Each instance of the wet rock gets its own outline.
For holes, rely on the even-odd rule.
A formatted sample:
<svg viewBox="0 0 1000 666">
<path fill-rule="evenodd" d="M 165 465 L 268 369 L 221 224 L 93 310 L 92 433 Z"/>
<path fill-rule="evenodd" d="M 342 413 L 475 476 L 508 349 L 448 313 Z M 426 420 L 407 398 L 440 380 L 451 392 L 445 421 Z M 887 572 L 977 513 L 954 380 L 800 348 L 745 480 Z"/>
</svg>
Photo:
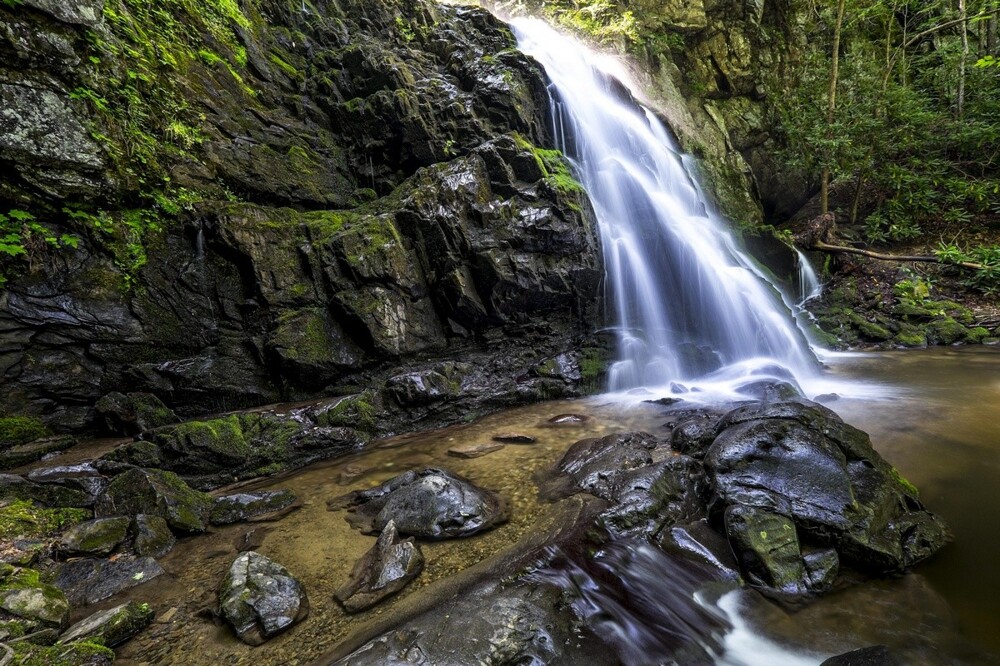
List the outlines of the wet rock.
<svg viewBox="0 0 1000 666">
<path fill-rule="evenodd" d="M 281 414 L 270 412 L 241 413 L 203 421 L 192 421 L 160 428 L 148 434 L 148 441 L 138 441 L 119 448 L 104 456 L 103 460 L 168 470 L 179 475 L 198 489 L 210 489 L 234 482 L 297 467 L 322 459 L 356 450 L 368 441 L 354 429 L 315 423 L 309 418 L 322 412 L 315 410 Z"/>
<path fill-rule="evenodd" d="M 803 548 L 803 560 L 806 571 L 806 583 L 811 591 L 819 593 L 826 592 L 833 588 L 839 571 L 839 556 L 834 548 L 812 549 Z"/>
<path fill-rule="evenodd" d="M 94 504 L 94 498 L 86 492 L 54 484 L 45 484 L 35 483 L 17 475 L 9 474 L 0 474 L 0 499 L 25 500 L 32 500 L 46 507 L 88 507 Z"/>
<path fill-rule="evenodd" d="M 96 499 L 106 486 L 109 480 L 88 461 L 76 464 L 35 468 L 27 474 L 27 480 L 41 484 L 51 484 L 81 491 Z"/>
<path fill-rule="evenodd" d="M 9 469 L 40 460 L 47 455 L 69 449 L 76 444 L 76 439 L 72 437 L 63 435 L 43 437 L 28 442 L 0 448 L 0 469 Z"/>
<path fill-rule="evenodd" d="M 365 475 L 371 468 L 355 464 L 345 466 L 338 476 L 338 485 L 348 485 L 359 478 Z"/>
<path fill-rule="evenodd" d="M 175 474 L 160 470 L 135 468 L 115 477 L 106 490 L 98 499 L 94 509 L 98 516 L 135 516 L 140 514 L 155 515 L 164 518 L 173 529 L 186 533 L 201 532 L 205 531 L 212 504 L 212 497 L 191 488 Z"/>
<path fill-rule="evenodd" d="M 58 547 L 61 552 L 67 555 L 108 555 L 113 551 L 125 540 L 130 522 L 129 517 L 113 517 L 109 518 L 100 518 L 83 522 L 73 526 L 66 531 L 59 540 Z"/>
<path fill-rule="evenodd" d="M 706 520 L 699 520 L 693 522 L 678 524 L 663 530 L 657 537 L 657 545 L 667 553 L 680 555 L 686 558 L 709 566 L 718 573 L 722 579 L 739 582 L 741 578 L 739 564 L 733 555 L 732 549 L 726 538 L 711 528 Z"/>
<path fill-rule="evenodd" d="M 371 607 L 400 590 L 421 573 L 424 563 L 424 557 L 412 538 L 404 540 L 400 539 L 394 523 L 390 520 L 379 536 L 375 545 L 357 561 L 350 575 L 350 580 L 335 592 L 334 596 L 348 612 L 358 612 Z"/>
<path fill-rule="evenodd" d="M 471 365 L 464 363 L 448 362 L 440 364 L 429 370 L 398 375 L 390 378 L 386 384 L 388 392 L 403 406 L 426 405 L 441 401 L 458 395 L 461 391 L 464 377 L 471 372 Z"/>
<path fill-rule="evenodd" d="M 304 588 L 283 566 L 253 551 L 249 551 L 236 558 L 220 588 L 219 599 L 220 612 L 243 642 L 252 645 L 259 645 L 276 635 L 288 629 L 308 615 L 309 605 Z"/>
<path fill-rule="evenodd" d="M 820 666 L 902 666 L 903 662 L 899 660 L 889 648 L 883 645 L 861 648 L 839 655 L 824 660 Z"/>
<path fill-rule="evenodd" d="M 942 522 L 923 508 L 912 487 L 903 482 L 896 471 L 874 451 L 866 434 L 848 425 L 828 409 L 812 402 L 757 403 L 737 408 L 725 415 L 718 426 L 719 434 L 705 455 L 705 463 L 713 482 L 718 506 L 738 505 L 751 506 L 790 518 L 801 533 L 816 543 L 834 544 L 842 560 L 857 568 L 874 572 L 899 571 L 935 553 L 950 537 Z"/>
<path fill-rule="evenodd" d="M 671 446 L 677 451 L 700 459 L 704 457 L 705 452 L 715 439 L 718 416 L 709 412 L 695 412 L 664 425 L 671 428 Z"/>
<path fill-rule="evenodd" d="M 447 452 L 449 456 L 468 459 L 480 457 L 499 450 L 503 449 L 505 445 L 500 443 L 492 444 L 475 444 L 449 448 Z"/>
<path fill-rule="evenodd" d="M 536 442 L 537 438 L 527 434 L 510 432 L 508 433 L 499 433 L 492 436 L 492 440 L 498 442 L 506 444 L 532 444 Z"/>
<path fill-rule="evenodd" d="M 441 469 L 428 468 L 418 472 L 410 471 L 400 475 L 373 489 L 351 493 L 328 504 L 331 509 L 349 507 L 348 522 L 366 534 L 378 534 L 393 520 L 399 533 L 423 538 L 440 539 L 468 536 L 491 528 L 506 521 L 508 517 L 506 503 L 493 492 L 478 487 L 463 478 Z"/>
<path fill-rule="evenodd" d="M 761 379 L 740 385 L 735 390 L 739 393 L 750 398 L 766 402 L 774 402 L 791 400 L 802 396 L 801 389 L 789 381 L 770 379 Z"/>
<path fill-rule="evenodd" d="M 274 513 L 290 507 L 298 498 L 289 490 L 278 490 L 276 491 L 264 491 L 241 493 L 217 497 L 213 504 L 210 515 L 210 522 L 214 525 L 224 525 L 248 520 L 252 518 Z"/>
<path fill-rule="evenodd" d="M 234 545 L 236 551 L 241 553 L 245 552 L 258 550 L 263 544 L 266 536 L 273 528 L 264 526 L 250 528 L 243 534 L 235 540 Z"/>
<path fill-rule="evenodd" d="M 95 405 L 96 410 L 103 420 L 107 429 L 115 434 L 133 435 L 162 426 L 178 422 L 177 415 L 152 393 L 131 393 L 125 394 L 113 392 L 102 397 Z"/>
<path fill-rule="evenodd" d="M 725 512 L 725 526 L 728 537 L 748 579 L 752 584 L 770 589 L 786 595 L 799 596 L 806 593 L 805 571 L 795 526 L 787 517 L 746 506 L 730 506 Z"/>
<path fill-rule="evenodd" d="M 38 571 L 31 569 L 17 569 L 8 565 L 0 569 L 0 609 L 24 619 L 44 626 L 62 629 L 69 622 L 70 604 L 63 592 L 55 586 L 43 582 Z"/>
<path fill-rule="evenodd" d="M 613 479 L 621 473 L 651 465 L 653 461 L 652 451 L 661 443 L 655 438 L 647 433 L 627 433 L 610 435 L 599 439 L 585 439 L 579 441 L 569 448 L 557 466 L 558 470 L 570 477 L 574 486 L 578 489 L 601 496 L 614 496 Z"/>
<path fill-rule="evenodd" d="M 575 383 L 581 381 L 581 373 L 579 365 L 574 355 L 564 353 L 543 361 L 533 368 L 533 372 L 536 376 L 554 379 L 558 379 L 568 383 Z"/>
<path fill-rule="evenodd" d="M 58 642 L 63 645 L 74 641 L 99 639 L 106 647 L 114 647 L 127 641 L 151 623 L 155 614 L 148 604 L 131 601 L 121 605 L 95 613 L 71 626 L 61 635 Z"/>
<path fill-rule="evenodd" d="M 93 27 L 100 23 L 103 15 L 103 0 L 81 0 L 77 2 L 67 3 L 56 0 L 24 0 L 24 4 L 49 14 L 60 21 L 71 24 L 76 24 Z"/>
<path fill-rule="evenodd" d="M 69 561 L 61 564 L 53 584 L 64 592 L 67 598 L 74 606 L 93 604 L 108 598 L 122 591 L 149 581 L 165 572 L 155 560 L 149 557 L 134 558 L 129 556 L 122 556 L 113 560 L 81 558 Z"/>
<path fill-rule="evenodd" d="M 137 514 L 134 519 L 132 526 L 134 534 L 132 548 L 136 555 L 143 557 L 161 557 L 171 550 L 176 543 L 176 539 L 171 531 L 168 523 L 163 517 L 156 515 Z"/>
</svg>

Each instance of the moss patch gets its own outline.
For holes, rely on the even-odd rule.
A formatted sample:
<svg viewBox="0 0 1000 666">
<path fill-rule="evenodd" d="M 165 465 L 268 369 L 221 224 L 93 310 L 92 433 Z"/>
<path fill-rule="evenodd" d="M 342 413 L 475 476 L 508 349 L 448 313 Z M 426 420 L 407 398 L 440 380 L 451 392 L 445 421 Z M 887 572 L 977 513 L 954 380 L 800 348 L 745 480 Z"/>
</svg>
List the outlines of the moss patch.
<svg viewBox="0 0 1000 666">
<path fill-rule="evenodd" d="M 115 655 L 113 651 L 96 641 L 80 641 L 69 645 L 39 646 L 21 642 L 16 643 L 12 646 L 15 653 L 14 664 L 21 666 L 102 666 L 106 664 L 111 665 L 114 661 Z"/>
<path fill-rule="evenodd" d="M 0 449 L 28 443 L 49 434 L 47 427 L 37 418 L 25 416 L 0 417 Z"/>
<path fill-rule="evenodd" d="M 88 519 L 91 512 L 85 509 L 67 508 L 48 509 L 38 507 L 32 501 L 18 500 L 0 508 L 0 540 L 9 540 L 19 538 L 41 537 L 49 535 Z"/>
</svg>

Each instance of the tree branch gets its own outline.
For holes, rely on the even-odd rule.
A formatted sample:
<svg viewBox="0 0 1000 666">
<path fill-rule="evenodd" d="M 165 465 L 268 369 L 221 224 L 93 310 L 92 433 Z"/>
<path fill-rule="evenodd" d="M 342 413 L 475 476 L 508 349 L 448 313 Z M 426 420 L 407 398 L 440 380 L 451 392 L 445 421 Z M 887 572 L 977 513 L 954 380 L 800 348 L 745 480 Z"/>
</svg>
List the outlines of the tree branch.
<svg viewBox="0 0 1000 666">
<path fill-rule="evenodd" d="M 953 262 L 943 261 L 935 255 L 895 255 L 880 253 L 864 249 L 842 246 L 832 245 L 816 240 L 809 249 L 831 253 L 854 254 L 885 261 L 908 262 L 921 262 L 934 263 L 965 268 L 971 270 L 981 270 L 983 265 L 972 262 Z"/>
</svg>

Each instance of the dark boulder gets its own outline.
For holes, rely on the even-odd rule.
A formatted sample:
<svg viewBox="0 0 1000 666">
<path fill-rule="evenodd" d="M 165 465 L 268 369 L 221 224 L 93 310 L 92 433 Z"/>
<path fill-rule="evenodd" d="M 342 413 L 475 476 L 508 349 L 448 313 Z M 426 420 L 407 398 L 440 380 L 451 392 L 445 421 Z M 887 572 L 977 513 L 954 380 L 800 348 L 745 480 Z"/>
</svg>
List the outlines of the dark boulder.
<svg viewBox="0 0 1000 666">
<path fill-rule="evenodd" d="M 839 655 L 824 660 L 820 666 L 902 666 L 903 662 L 886 646 L 880 645 L 861 648 Z"/>
<path fill-rule="evenodd" d="M 358 612 L 371 607 L 400 590 L 421 573 L 424 563 L 424 558 L 420 549 L 411 539 L 400 540 L 394 523 L 390 520 L 377 539 L 376 544 L 357 561 L 351 573 L 349 581 L 335 591 L 334 596 L 348 612 Z"/>
<path fill-rule="evenodd" d="M 0 469 L 10 469 L 40 460 L 47 455 L 67 450 L 76 444 L 77 440 L 71 436 L 61 435 L 56 435 L 31 440 L 25 443 L 14 444 L 7 446 L 0 445 Z"/>
<path fill-rule="evenodd" d="M 122 591 L 147 582 L 165 573 L 161 566 L 153 559 L 149 557 L 134 558 L 126 555 L 115 559 L 94 559 L 84 558 L 71 560 L 60 565 L 53 584 L 64 592 L 66 596 L 74 606 L 93 604 L 108 598 Z"/>
<path fill-rule="evenodd" d="M 662 443 L 648 433 L 626 433 L 611 435 L 597 439 L 584 439 L 576 443 L 567 450 L 557 467 L 558 471 L 569 476 L 576 489 L 600 496 L 614 493 L 613 480 L 623 472 L 639 469 L 651 465 L 653 461 L 652 451 Z"/>
<path fill-rule="evenodd" d="M 135 554 L 141 557 L 161 557 L 171 550 L 176 543 L 176 539 L 171 531 L 168 523 L 163 517 L 156 515 L 137 514 L 134 519 L 132 526 L 133 537 L 132 548 Z"/>
<path fill-rule="evenodd" d="M 204 532 L 207 527 L 208 516 L 212 505 L 212 497 L 191 488 L 175 474 L 161 470 L 134 468 L 114 478 L 97 502 L 94 510 L 98 516 L 136 516 L 140 514 L 161 516 L 174 529 L 184 533 Z"/>
<path fill-rule="evenodd" d="M 0 474 L 0 499 L 19 500 L 32 500 L 43 506 L 50 507 L 88 507 L 93 505 L 95 500 L 93 496 L 86 492 L 65 486 L 54 484 L 35 483 L 17 475 L 9 474 Z"/>
<path fill-rule="evenodd" d="M 728 507 L 725 513 L 725 526 L 728 537 L 741 562 L 742 567 L 751 583 L 791 596 L 800 596 L 808 592 L 805 583 L 806 574 L 795 526 L 791 520 L 784 516 L 747 506 L 736 505 Z"/>
<path fill-rule="evenodd" d="M 220 588 L 219 597 L 220 612 L 243 642 L 252 645 L 259 645 L 305 618 L 309 611 L 309 603 L 304 588 L 283 566 L 254 551 L 248 551 L 238 556 L 231 566 Z"/>
<path fill-rule="evenodd" d="M 492 491 L 480 488 L 462 478 L 440 469 L 429 468 L 418 472 L 410 471 L 396 477 L 373 489 L 353 492 L 329 503 L 331 509 L 349 508 L 348 523 L 368 534 L 378 534 L 393 520 L 400 534 L 432 539 L 442 539 L 467 536 L 492 528 L 508 519 L 506 503 Z"/>
<path fill-rule="evenodd" d="M 723 579 L 737 582 L 741 580 L 740 567 L 726 538 L 711 528 L 706 520 L 699 520 L 691 522 L 680 523 L 665 529 L 658 534 L 656 542 L 659 547 L 669 554 L 677 555 L 710 567 Z"/>
<path fill-rule="evenodd" d="M 0 565 L 0 610 L 7 612 L 37 626 L 61 629 L 68 623 L 70 611 L 70 602 L 58 587 L 43 582 L 39 571 L 23 568 L 15 568 L 8 565 Z"/>
<path fill-rule="evenodd" d="M 76 464 L 34 468 L 27 475 L 27 479 L 35 483 L 55 485 L 81 491 L 95 499 L 106 487 L 108 479 L 88 461 Z"/>
<path fill-rule="evenodd" d="M 104 396 L 96 402 L 95 409 L 103 420 L 107 430 L 113 433 L 125 435 L 133 435 L 162 426 L 178 422 L 177 415 L 152 393 L 131 393 L 125 394 L 113 392 Z"/>
<path fill-rule="evenodd" d="M 426 370 L 397 375 L 387 380 L 386 389 L 401 406 L 426 405 L 442 401 L 458 395 L 462 391 L 463 379 L 471 372 L 471 366 L 465 363 L 447 362 Z"/>
</svg>

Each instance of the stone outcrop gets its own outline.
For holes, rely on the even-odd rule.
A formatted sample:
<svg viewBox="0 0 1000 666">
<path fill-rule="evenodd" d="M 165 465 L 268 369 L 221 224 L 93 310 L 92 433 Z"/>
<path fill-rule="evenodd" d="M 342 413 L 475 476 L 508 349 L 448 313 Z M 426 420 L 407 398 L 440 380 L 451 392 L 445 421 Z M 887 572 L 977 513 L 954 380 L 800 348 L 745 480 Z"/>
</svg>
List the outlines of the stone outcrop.
<svg viewBox="0 0 1000 666">
<path fill-rule="evenodd" d="M 390 381 L 391 400 L 409 411 L 409 422 L 443 416 L 457 398 L 482 410 L 544 396 L 574 394 L 580 382 L 537 377 L 518 383 L 536 362 L 576 348 L 594 323 L 600 270 L 591 209 L 584 195 L 534 148 L 549 143 L 545 84 L 538 67 L 517 51 L 507 27 L 483 11 L 415 1 L 316 3 L 305 10 L 269 0 L 201 7 L 164 23 L 145 7 L 115 2 L 62 5 L 38 1 L 2 13 L 0 89 L 4 103 L 0 166 L 16 176 L 0 185 L 0 213 L 19 209 L 64 241 L 33 246 L 30 258 L 4 260 L 0 296 L 0 400 L 12 414 L 34 414 L 59 431 L 102 425 L 133 433 L 183 417 L 315 395 L 338 386 L 381 388 L 389 378 L 409 374 L 428 382 Z M 471 378 L 457 382 L 446 364 L 478 357 Z"/>
</svg>

